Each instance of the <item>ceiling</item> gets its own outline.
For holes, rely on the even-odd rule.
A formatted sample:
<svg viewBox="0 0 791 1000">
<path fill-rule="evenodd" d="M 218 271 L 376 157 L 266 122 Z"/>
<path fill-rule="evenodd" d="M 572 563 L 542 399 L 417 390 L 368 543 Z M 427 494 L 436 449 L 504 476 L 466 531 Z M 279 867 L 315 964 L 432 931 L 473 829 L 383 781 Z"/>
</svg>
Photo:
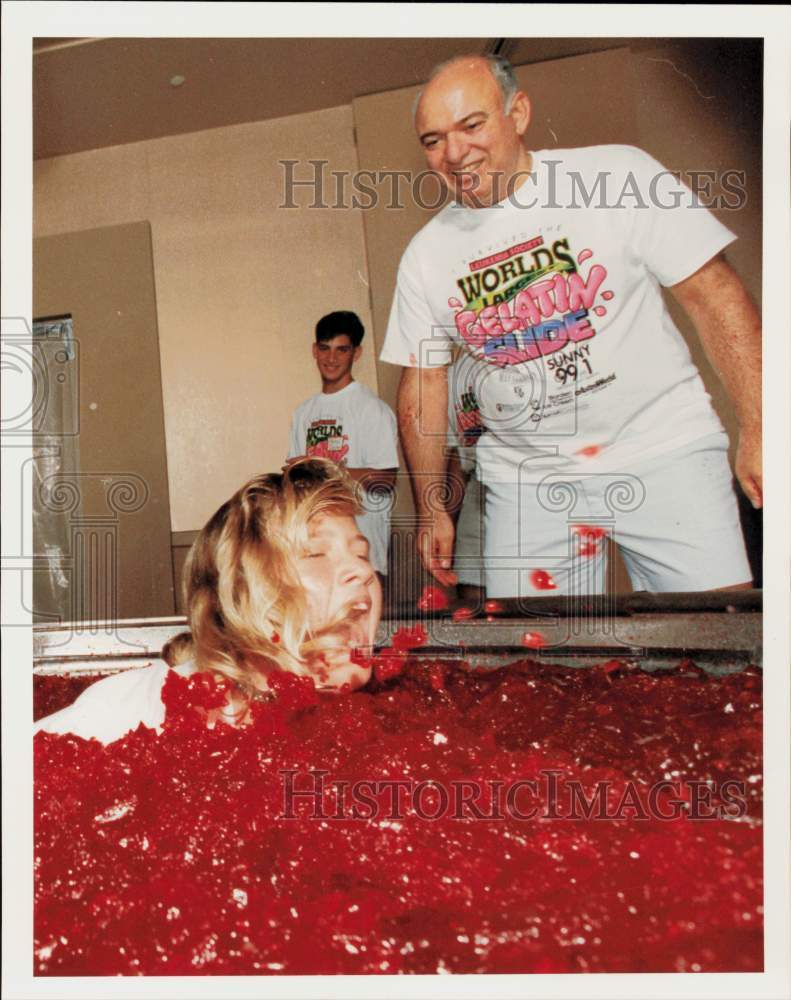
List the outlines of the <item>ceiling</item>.
<svg viewBox="0 0 791 1000">
<path fill-rule="evenodd" d="M 635 40 L 611 38 L 588 39 L 374 38 L 37 38 L 33 44 L 33 103 L 34 155 L 36 159 L 350 104 L 356 97 L 418 84 L 426 79 L 434 64 L 462 53 L 500 51 L 518 65 L 633 44 Z M 169 81 L 176 75 L 184 78 L 183 84 L 174 88 Z"/>
</svg>

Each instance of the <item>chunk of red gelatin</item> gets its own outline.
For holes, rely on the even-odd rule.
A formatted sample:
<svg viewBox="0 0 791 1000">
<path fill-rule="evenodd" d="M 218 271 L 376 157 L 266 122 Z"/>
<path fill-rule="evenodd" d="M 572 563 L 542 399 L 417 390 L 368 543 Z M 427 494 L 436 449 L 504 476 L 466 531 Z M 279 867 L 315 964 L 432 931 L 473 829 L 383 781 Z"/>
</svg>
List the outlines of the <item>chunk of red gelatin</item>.
<svg viewBox="0 0 791 1000">
<path fill-rule="evenodd" d="M 544 647 L 548 644 L 545 636 L 539 632 L 525 632 L 521 640 L 521 646 L 528 648 L 540 648 Z"/>
<path fill-rule="evenodd" d="M 428 637 L 424 628 L 417 624 L 414 628 L 410 629 L 403 627 L 398 629 L 392 636 L 391 645 L 394 650 L 406 650 L 420 647 L 426 644 Z"/>
<path fill-rule="evenodd" d="M 279 704 L 286 708 L 295 710 L 317 704 L 319 696 L 311 677 L 300 677 L 289 672 L 281 670 L 274 670 L 266 680 L 270 688 L 276 693 Z"/>
<path fill-rule="evenodd" d="M 273 632 L 271 636 L 271 641 L 276 644 L 280 642 L 280 638 L 279 633 L 275 632 Z"/>
<path fill-rule="evenodd" d="M 501 613 L 504 609 L 503 603 L 495 599 L 490 599 L 485 601 L 484 605 L 484 609 L 487 613 L 492 614 Z"/>
<path fill-rule="evenodd" d="M 464 606 L 455 610 L 452 615 L 452 619 L 455 621 L 460 621 L 470 619 L 475 616 L 475 611 L 468 607 Z"/>
<path fill-rule="evenodd" d="M 591 540 L 601 539 L 607 535 L 607 529 L 603 527 L 592 525 L 579 524 L 572 526 L 575 533 Z"/>
<path fill-rule="evenodd" d="M 591 557 L 597 555 L 599 550 L 597 544 L 594 542 L 581 544 L 578 549 L 578 555 L 585 557 Z"/>
<path fill-rule="evenodd" d="M 616 671 L 628 669 L 628 666 L 623 660 L 613 659 L 602 664 L 597 668 L 606 674 L 610 674 Z"/>
<path fill-rule="evenodd" d="M 433 691 L 445 690 L 445 681 L 446 671 L 444 666 L 440 663 L 432 663 L 429 667 L 428 673 L 429 683 Z"/>
<path fill-rule="evenodd" d="M 422 611 L 440 611 L 449 608 L 449 601 L 445 592 L 438 587 L 430 586 L 425 586 L 417 603 L 417 608 Z"/>
<path fill-rule="evenodd" d="M 557 589 L 557 585 L 554 580 L 551 574 L 544 570 L 536 570 L 531 573 L 530 578 L 531 585 L 536 589 L 541 590 L 548 590 Z"/>
<path fill-rule="evenodd" d="M 373 660 L 373 674 L 376 680 L 380 682 L 385 682 L 399 675 L 403 672 L 406 662 L 404 657 L 387 657 L 377 658 Z"/>
<path fill-rule="evenodd" d="M 601 446 L 597 445 L 589 445 L 577 450 L 576 454 L 585 457 L 595 457 L 601 450 Z"/>
</svg>

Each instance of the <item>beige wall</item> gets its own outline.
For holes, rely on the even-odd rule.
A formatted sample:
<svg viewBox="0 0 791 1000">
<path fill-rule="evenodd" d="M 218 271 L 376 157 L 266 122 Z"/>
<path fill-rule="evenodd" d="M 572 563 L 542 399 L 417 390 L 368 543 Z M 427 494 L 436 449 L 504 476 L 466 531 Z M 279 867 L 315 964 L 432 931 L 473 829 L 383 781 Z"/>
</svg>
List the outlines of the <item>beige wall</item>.
<svg viewBox="0 0 791 1000">
<path fill-rule="evenodd" d="M 755 112 L 762 96 L 744 83 L 738 64 L 717 56 L 717 40 L 682 40 L 633 52 L 631 62 L 631 87 L 636 110 L 639 145 L 672 169 L 685 171 L 710 170 L 721 176 L 728 170 L 744 171 L 746 199 L 738 209 L 713 208 L 715 216 L 739 237 L 726 251 L 727 258 L 737 270 L 760 310 L 762 281 L 762 134 L 760 113 Z M 688 320 L 669 294 L 665 297 L 675 321 L 684 334 L 719 416 L 730 436 L 732 456 L 739 428 L 733 407 L 720 381 L 706 357 Z M 716 181 L 712 188 L 712 195 L 727 194 Z M 733 194 L 724 199 L 733 203 Z"/>
<path fill-rule="evenodd" d="M 36 613 L 57 612 L 64 621 L 96 621 L 173 615 L 174 592 L 171 568 L 171 540 L 157 319 L 150 227 L 147 221 L 38 238 L 34 242 L 33 265 L 36 276 L 33 307 L 35 317 L 72 314 L 77 347 L 75 362 L 57 377 L 72 380 L 79 431 L 76 468 L 68 460 L 50 483 L 65 502 L 42 504 L 35 521 L 38 552 L 52 530 L 58 525 L 67 585 L 40 586 L 34 597 Z"/>
<path fill-rule="evenodd" d="M 327 170 L 353 170 L 357 165 L 350 106 L 307 114 L 108 148 L 35 162 L 35 236 L 148 220 L 151 226 L 159 328 L 172 531 L 197 530 L 218 505 L 255 472 L 279 468 L 286 454 L 289 419 L 295 405 L 320 388 L 310 351 L 314 324 L 322 314 L 339 307 L 356 311 L 370 330 L 367 266 L 360 212 L 313 209 L 277 209 L 282 200 L 280 159 L 328 159 Z M 360 381 L 377 390 L 373 338 L 369 338 L 355 372 Z M 113 358 L 106 358 L 107 379 L 114 379 Z"/>
</svg>

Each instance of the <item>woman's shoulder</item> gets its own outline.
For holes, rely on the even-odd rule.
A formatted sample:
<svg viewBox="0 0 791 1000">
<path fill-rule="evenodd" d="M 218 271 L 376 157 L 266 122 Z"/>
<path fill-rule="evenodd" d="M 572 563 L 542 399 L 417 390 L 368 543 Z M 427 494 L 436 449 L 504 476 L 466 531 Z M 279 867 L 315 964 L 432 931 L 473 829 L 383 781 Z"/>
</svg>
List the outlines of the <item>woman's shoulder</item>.
<svg viewBox="0 0 791 1000">
<path fill-rule="evenodd" d="M 165 709 L 160 695 L 170 668 L 162 660 L 144 667 L 128 669 L 100 680 L 85 689 L 73 704 L 38 721 L 34 727 L 34 733 L 41 731 L 59 734 L 70 733 L 85 739 L 94 738 L 105 744 L 121 738 L 141 724 L 149 728 L 159 729 L 164 721 Z M 195 670 L 194 664 L 187 661 L 174 669 L 181 675 L 186 677 Z"/>
</svg>

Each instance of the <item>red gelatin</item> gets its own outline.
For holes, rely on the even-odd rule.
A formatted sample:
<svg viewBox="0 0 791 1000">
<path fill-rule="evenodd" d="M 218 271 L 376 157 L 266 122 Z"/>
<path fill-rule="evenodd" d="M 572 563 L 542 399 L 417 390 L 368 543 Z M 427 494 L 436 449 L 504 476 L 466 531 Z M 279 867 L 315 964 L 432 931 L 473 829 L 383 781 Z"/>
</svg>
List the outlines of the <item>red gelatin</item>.
<svg viewBox="0 0 791 1000">
<path fill-rule="evenodd" d="M 504 609 L 504 606 L 501 601 L 494 599 L 489 599 L 484 602 L 484 610 L 488 613 L 493 614 L 502 613 Z"/>
<path fill-rule="evenodd" d="M 425 586 L 417 603 L 417 609 L 423 611 L 440 611 L 449 608 L 449 600 L 446 593 L 438 587 L 430 586 Z"/>
<path fill-rule="evenodd" d="M 547 644 L 546 636 L 539 632 L 525 632 L 521 640 L 521 645 L 527 648 L 544 648 Z"/>
<path fill-rule="evenodd" d="M 548 590 L 557 589 L 557 586 L 551 574 L 544 570 L 535 570 L 530 575 L 530 580 L 531 584 L 535 589 L 542 590 Z"/>
<path fill-rule="evenodd" d="M 169 677 L 163 694 L 167 713 L 161 736 L 142 727 L 113 745 L 40 733 L 35 739 L 35 974 L 39 976 L 122 975 L 269 975 L 689 972 L 758 972 L 762 970 L 761 675 L 753 669 L 714 678 L 685 666 L 649 674 L 616 659 L 591 669 L 561 667 L 525 659 L 504 667 L 478 670 L 405 656 L 389 657 L 402 672 L 349 695 L 319 695 L 304 678 L 273 674 L 276 699 L 253 703 L 250 726 L 206 728 L 206 709 L 221 702 L 225 691 L 210 678 Z M 728 782 L 742 783 L 740 795 L 725 794 Z M 586 817 L 574 803 L 584 800 L 592 808 Z M 709 810 L 705 821 L 689 814 Z"/>
<path fill-rule="evenodd" d="M 475 617 L 475 611 L 469 607 L 463 606 L 455 610 L 452 615 L 452 621 L 459 621 L 471 619 Z"/>
<path fill-rule="evenodd" d="M 429 683 L 433 691 L 445 690 L 445 681 L 446 671 L 444 666 L 440 663 L 432 663 L 429 667 L 428 673 Z"/>
<path fill-rule="evenodd" d="M 428 636 L 424 628 L 419 624 L 410 629 L 404 627 L 400 628 L 393 634 L 391 642 L 393 650 L 400 651 L 418 648 L 426 644 Z"/>
<path fill-rule="evenodd" d="M 407 660 L 403 657 L 399 657 L 392 656 L 388 657 L 379 657 L 371 661 L 375 678 L 381 683 L 399 675 L 403 672 Z"/>
<path fill-rule="evenodd" d="M 585 457 L 595 457 L 603 449 L 598 445 L 589 445 L 577 450 L 576 454 Z"/>
<path fill-rule="evenodd" d="M 597 540 L 607 536 L 607 529 L 600 526 L 579 524 L 572 527 L 575 533 L 584 537 L 590 540 Z"/>
</svg>

